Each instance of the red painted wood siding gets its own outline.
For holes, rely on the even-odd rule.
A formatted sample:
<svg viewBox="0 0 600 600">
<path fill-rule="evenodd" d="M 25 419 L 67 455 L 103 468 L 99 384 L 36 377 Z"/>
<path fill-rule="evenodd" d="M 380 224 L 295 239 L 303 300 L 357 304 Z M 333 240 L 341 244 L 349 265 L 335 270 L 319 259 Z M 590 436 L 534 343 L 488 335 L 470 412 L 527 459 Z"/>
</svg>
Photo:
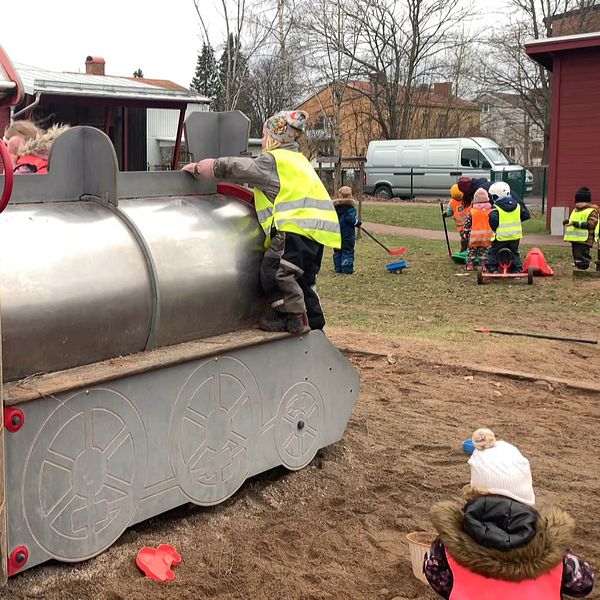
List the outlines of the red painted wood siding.
<svg viewBox="0 0 600 600">
<path fill-rule="evenodd" d="M 580 186 L 588 186 L 592 191 L 594 201 L 600 202 L 600 47 L 588 50 L 562 53 L 555 57 L 553 103 L 552 124 L 550 202 L 550 206 L 574 206 L 574 193 Z"/>
</svg>

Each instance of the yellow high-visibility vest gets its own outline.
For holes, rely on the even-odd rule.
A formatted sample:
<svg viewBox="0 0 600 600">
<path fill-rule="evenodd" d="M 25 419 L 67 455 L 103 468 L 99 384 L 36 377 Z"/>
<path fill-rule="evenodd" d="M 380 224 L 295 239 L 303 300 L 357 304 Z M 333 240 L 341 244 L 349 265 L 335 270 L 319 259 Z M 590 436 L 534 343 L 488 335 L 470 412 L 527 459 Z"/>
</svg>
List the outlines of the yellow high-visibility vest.
<svg viewBox="0 0 600 600">
<path fill-rule="evenodd" d="M 258 219 L 266 235 L 265 247 L 269 246 L 272 225 L 279 231 L 299 234 L 329 247 L 341 248 L 341 237 L 338 217 L 328 193 L 308 159 L 302 153 L 278 148 L 269 152 L 274 156 L 280 181 L 280 190 L 273 204 L 260 189 L 254 188 L 255 204 Z"/>
<path fill-rule="evenodd" d="M 566 228 L 563 240 L 570 242 L 578 242 L 583 243 L 587 242 L 590 231 L 586 228 L 580 228 L 570 225 L 566 227 Z M 573 209 L 568 221 L 580 224 L 587 223 L 590 214 L 596 209 L 592 207 L 583 210 Z M 594 242 L 597 242 L 599 238 L 600 226 L 600 220 L 596 226 L 594 233 Z"/>
<path fill-rule="evenodd" d="M 497 206 L 493 206 L 498 211 L 499 219 L 499 223 L 495 235 L 495 240 L 500 241 L 511 241 L 520 239 L 523 237 L 521 220 L 521 206 L 517 203 L 516 209 L 511 212 L 506 211 Z"/>
</svg>

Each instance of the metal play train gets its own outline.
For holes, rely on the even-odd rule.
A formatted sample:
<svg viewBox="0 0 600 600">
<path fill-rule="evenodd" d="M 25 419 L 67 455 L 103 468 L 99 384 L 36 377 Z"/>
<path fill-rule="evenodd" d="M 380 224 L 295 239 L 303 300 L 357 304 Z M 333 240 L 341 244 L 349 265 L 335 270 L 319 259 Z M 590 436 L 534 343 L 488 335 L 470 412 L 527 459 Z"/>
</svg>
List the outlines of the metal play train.
<svg viewBox="0 0 600 600">
<path fill-rule="evenodd" d="M 75 127 L 58 138 L 51 152 L 48 175 L 16 176 L 10 202 L 0 217 L 0 281 L 4 427 L 0 432 L 0 584 L 9 576 L 51 559 L 73 562 L 90 558 L 111 546 L 127 527 L 187 502 L 205 506 L 220 503 L 236 492 L 247 478 L 278 465 L 294 470 L 307 466 L 319 449 L 341 439 L 359 392 L 357 372 L 319 330 L 300 336 L 261 332 L 255 328 L 262 306 L 258 272 L 264 238 L 246 191 L 199 182 L 183 172 L 119 172 L 113 146 L 105 133 L 90 127 Z M 196 159 L 214 152 L 239 154 L 247 144 L 248 122 L 240 113 L 193 113 L 186 123 L 186 135 Z M 0 176 L 0 191 L 7 182 Z"/>
</svg>

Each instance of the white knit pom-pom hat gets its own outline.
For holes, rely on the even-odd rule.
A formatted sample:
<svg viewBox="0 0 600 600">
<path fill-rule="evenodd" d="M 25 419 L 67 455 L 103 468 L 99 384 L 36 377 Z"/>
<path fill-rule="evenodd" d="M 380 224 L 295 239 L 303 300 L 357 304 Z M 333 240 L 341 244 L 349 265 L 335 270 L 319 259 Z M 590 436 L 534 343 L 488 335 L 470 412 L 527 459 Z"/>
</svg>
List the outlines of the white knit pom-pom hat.
<svg viewBox="0 0 600 600">
<path fill-rule="evenodd" d="M 509 443 L 502 441 L 497 441 L 494 433 L 488 429 L 479 429 L 474 432 L 472 439 L 475 449 L 468 462 L 471 468 L 471 487 L 493 494 L 502 495 L 531 506 L 535 505 L 535 498 L 529 461 L 524 457 L 516 447 Z"/>
</svg>

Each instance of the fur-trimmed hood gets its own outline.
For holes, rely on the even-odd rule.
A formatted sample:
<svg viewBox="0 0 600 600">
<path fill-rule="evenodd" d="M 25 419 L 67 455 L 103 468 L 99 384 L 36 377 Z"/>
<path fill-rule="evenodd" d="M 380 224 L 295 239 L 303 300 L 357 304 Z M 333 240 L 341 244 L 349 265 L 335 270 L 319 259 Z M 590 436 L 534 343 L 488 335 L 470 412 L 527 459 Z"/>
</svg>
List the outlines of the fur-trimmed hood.
<svg viewBox="0 0 600 600">
<path fill-rule="evenodd" d="M 334 206 L 341 206 L 346 205 L 354 207 L 356 206 L 356 203 L 354 199 L 350 197 L 351 198 L 345 197 L 339 197 L 341 198 L 337 198 L 333 199 L 333 202 Z"/>
<path fill-rule="evenodd" d="M 50 152 L 52 145 L 57 137 L 71 128 L 67 125 L 54 125 L 48 129 L 41 131 L 34 137 L 24 142 L 20 147 L 18 151 L 18 157 L 32 155 L 47 158 Z"/>
<path fill-rule="evenodd" d="M 536 525 L 536 533 L 532 540 L 524 546 L 506 551 L 485 547 L 479 544 L 463 530 L 464 514 L 462 507 L 455 502 L 447 501 L 433 505 L 430 515 L 432 522 L 448 552 L 458 563 L 471 571 L 490 578 L 508 581 L 521 581 L 536 578 L 550 571 L 560 563 L 572 540 L 575 525 L 572 517 L 563 511 L 556 509 L 541 513 Z"/>
</svg>

